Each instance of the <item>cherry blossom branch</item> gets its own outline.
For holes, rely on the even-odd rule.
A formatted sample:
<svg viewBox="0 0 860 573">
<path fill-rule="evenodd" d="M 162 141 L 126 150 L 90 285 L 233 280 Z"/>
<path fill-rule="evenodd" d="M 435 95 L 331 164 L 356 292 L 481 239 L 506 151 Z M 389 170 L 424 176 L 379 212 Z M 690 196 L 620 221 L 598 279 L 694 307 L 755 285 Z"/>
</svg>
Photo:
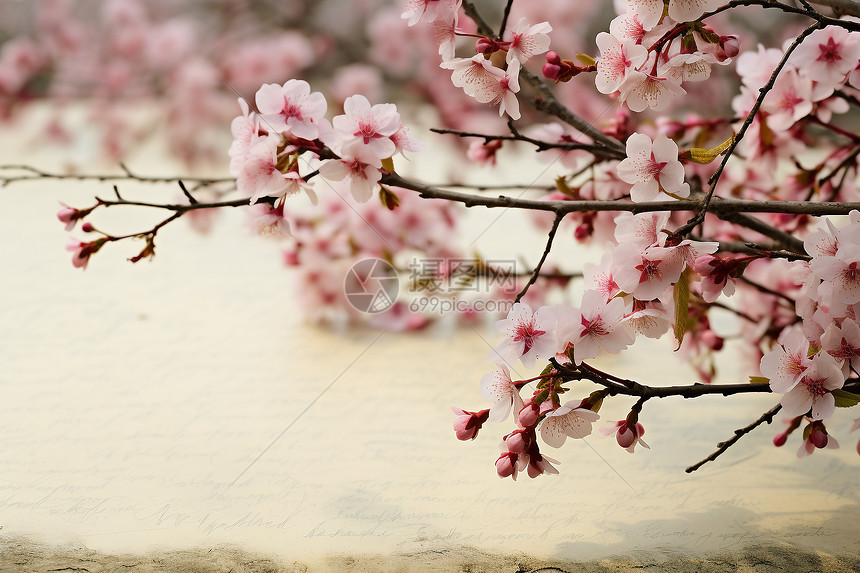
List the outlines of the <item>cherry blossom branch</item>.
<svg viewBox="0 0 860 573">
<path fill-rule="evenodd" d="M 505 7 L 499 31 L 497 38 L 501 41 L 504 34 L 513 3 L 514 0 L 508 0 Z"/>
<path fill-rule="evenodd" d="M 766 422 L 768 424 L 772 423 L 774 417 L 782 408 L 782 404 L 777 404 L 763 414 L 756 420 L 750 424 L 742 428 L 735 430 L 734 435 L 729 439 L 717 444 L 717 450 L 706 458 L 695 464 L 690 466 L 685 469 L 685 473 L 692 473 L 707 463 L 714 460 L 727 450 L 745 435 L 749 433 L 762 424 Z"/>
<path fill-rule="evenodd" d="M 427 185 L 401 177 L 395 173 L 387 173 L 381 179 L 382 183 L 415 191 L 425 198 L 443 199 L 464 204 L 468 207 L 481 206 L 489 208 L 511 208 L 552 212 L 565 214 L 575 212 L 598 211 L 611 211 L 640 213 L 662 211 L 697 211 L 704 208 L 704 199 L 671 200 L 636 203 L 629 202 L 593 200 L 585 201 L 544 201 L 503 196 L 491 197 L 453 191 Z M 708 211 L 719 216 L 735 213 L 775 213 L 818 216 L 833 215 L 846 215 L 854 210 L 860 210 L 860 202 L 824 202 L 749 200 L 714 197 L 707 207 Z"/>
<path fill-rule="evenodd" d="M 540 273 L 542 267 L 551 250 L 555 235 L 561 222 L 565 215 L 566 214 L 560 213 L 556 215 L 549 233 L 547 241 L 544 251 L 529 280 L 527 283 L 519 293 L 515 299 L 515 302 L 519 302 L 523 296 L 527 293 L 528 289 L 535 283 Z"/>
<path fill-rule="evenodd" d="M 575 114 L 560 102 L 540 77 L 525 68 L 521 68 L 519 75 L 521 79 L 539 93 L 531 99 L 531 104 L 535 109 L 556 117 L 575 128 L 585 135 L 591 138 L 595 144 L 606 147 L 605 153 L 607 157 L 622 159 L 626 156 L 625 146 L 618 140 L 604 133 L 582 118 Z M 463 8 L 465 12 L 476 24 L 480 33 L 490 37 L 495 37 L 496 35 L 492 28 L 483 18 L 470 0 L 463 0 Z"/>
<path fill-rule="evenodd" d="M 571 142 L 564 143 L 560 142 L 553 143 L 539 140 L 523 135 L 514 129 L 515 133 L 512 135 L 495 135 L 463 131 L 453 129 L 433 128 L 429 131 L 440 134 L 449 134 L 456 135 L 460 137 L 474 137 L 484 139 L 485 144 L 495 141 L 520 141 L 532 144 L 537 147 L 537 151 L 545 151 L 551 149 L 562 149 L 566 151 L 573 150 L 583 150 L 588 151 L 596 155 L 601 155 L 605 154 L 605 148 L 601 146 L 592 144 Z"/>
<path fill-rule="evenodd" d="M 843 15 L 848 15 L 860 17 L 860 3 L 855 0 L 808 0 L 812 4 L 826 6 Z"/>
<path fill-rule="evenodd" d="M 785 4 L 772 0 L 733 0 L 725 5 L 702 16 L 702 20 L 725 11 L 742 6 L 759 6 L 766 9 L 773 8 L 784 12 L 802 15 L 815 20 L 824 26 L 837 26 L 852 31 L 860 31 L 860 23 L 848 20 L 842 20 L 824 15 L 816 11 L 810 11 Z M 817 0 L 814 4 L 840 3 L 845 10 L 842 14 L 860 17 L 860 4 L 854 0 Z"/>
<path fill-rule="evenodd" d="M 0 165 L 0 171 L 22 171 L 30 173 L 29 175 L 7 176 L 0 176 L 0 186 L 4 187 L 10 184 L 25 181 L 48 179 L 90 181 L 112 181 L 131 180 L 146 183 L 164 183 L 182 181 L 194 182 L 198 188 L 223 183 L 231 183 L 235 185 L 235 177 L 211 178 L 188 177 L 184 176 L 180 177 L 175 176 L 163 177 L 145 176 L 134 173 L 121 162 L 119 165 L 123 172 L 122 174 L 82 174 L 60 173 L 45 171 L 32 166 L 15 164 L 5 165 Z"/>
<path fill-rule="evenodd" d="M 766 96 L 772 89 L 779 74 L 786 64 L 790 56 L 806 37 L 824 26 L 820 20 L 800 33 L 786 50 L 782 58 L 772 73 L 767 83 L 761 88 L 753 106 L 738 132 L 733 138 L 731 143 L 725 152 L 720 164 L 714 174 L 707 180 L 710 186 L 701 208 L 694 217 L 676 231 L 680 235 L 686 235 L 703 222 L 718 183 L 728 161 L 733 155 L 735 150 L 751 125 Z"/>
</svg>

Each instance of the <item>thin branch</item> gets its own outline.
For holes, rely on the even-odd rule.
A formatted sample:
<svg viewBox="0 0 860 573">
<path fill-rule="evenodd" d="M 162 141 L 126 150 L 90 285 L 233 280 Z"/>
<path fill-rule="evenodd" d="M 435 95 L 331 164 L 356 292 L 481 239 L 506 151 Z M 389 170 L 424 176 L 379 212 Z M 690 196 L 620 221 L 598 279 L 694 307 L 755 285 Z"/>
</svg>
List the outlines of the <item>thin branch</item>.
<svg viewBox="0 0 860 573">
<path fill-rule="evenodd" d="M 697 211 L 702 209 L 704 202 L 700 199 L 691 199 L 682 201 L 672 200 L 635 203 L 630 202 L 593 200 L 587 201 L 544 201 L 509 197 L 502 195 L 495 197 L 484 196 L 442 189 L 407 179 L 393 173 L 382 175 L 381 184 L 395 186 L 416 191 L 421 197 L 441 199 L 461 203 L 468 207 L 481 206 L 489 208 L 511 208 L 562 213 L 600 211 L 632 212 L 637 213 L 661 211 Z M 800 214 L 817 216 L 834 215 L 846 215 L 853 210 L 860 210 L 860 202 L 830 202 L 816 203 L 801 201 L 765 201 L 728 198 L 715 198 L 708 207 L 708 211 L 722 217 L 732 213 L 773 213 Z"/>
<path fill-rule="evenodd" d="M 855 162 L 860 154 L 860 146 L 858 146 L 847 156 L 825 176 L 818 181 L 818 186 L 821 187 L 836 175 L 840 170 L 845 169 L 847 171 Z"/>
<path fill-rule="evenodd" d="M 235 183 L 235 177 L 215 178 L 200 178 L 184 176 L 158 177 L 139 175 L 131 172 L 125 165 L 120 164 L 123 174 L 79 174 L 61 173 L 45 171 L 28 165 L 11 164 L 7 165 L 0 165 L 0 171 L 25 171 L 31 175 L 5 176 L 0 175 L 0 186 L 5 186 L 11 183 L 23 181 L 49 179 L 91 181 L 112 181 L 131 180 L 146 183 L 160 183 L 184 181 L 190 181 L 195 183 L 199 186 L 205 186 L 223 183 Z"/>
<path fill-rule="evenodd" d="M 760 417 L 750 424 L 742 428 L 735 430 L 734 435 L 729 439 L 717 445 L 718 449 L 706 458 L 695 464 L 684 469 L 686 473 L 692 473 L 708 462 L 713 461 L 723 453 L 743 436 L 749 433 L 757 427 L 765 422 L 769 424 L 772 422 L 773 418 L 782 408 L 782 404 L 778 404 L 767 411 Z"/>
<path fill-rule="evenodd" d="M 527 293 L 528 289 L 535 283 L 540 273 L 540 271 L 552 247 L 553 241 L 559 226 L 565 214 L 561 213 L 556 215 L 551 228 L 548 234 L 547 242 L 543 253 L 529 280 L 520 292 L 515 299 L 515 302 L 519 302 L 523 296 Z"/>
<path fill-rule="evenodd" d="M 816 11 L 811 12 L 803 8 L 799 8 L 772 0 L 733 0 L 725 5 L 701 16 L 701 20 L 731 9 L 741 6 L 757 6 L 767 9 L 778 9 L 784 12 L 802 15 L 815 20 L 824 26 L 837 26 L 850 31 L 860 31 L 860 23 L 848 20 L 842 20 L 828 16 Z M 855 0 L 813 0 L 813 4 L 830 5 L 840 4 L 844 15 L 851 15 L 860 17 L 860 4 Z"/>
<path fill-rule="evenodd" d="M 779 244 L 789 249 L 795 253 L 805 255 L 805 251 L 803 241 L 786 232 L 780 230 L 754 217 L 744 214 L 735 212 L 719 214 L 720 219 L 742 226 L 755 231 L 775 241 Z"/>
<path fill-rule="evenodd" d="M 594 143 L 605 148 L 601 155 L 607 158 L 623 159 L 626 155 L 626 148 L 620 141 L 604 133 L 582 118 L 575 114 L 558 100 L 546 84 L 538 76 L 527 69 L 522 67 L 519 75 L 521 80 L 529 85 L 537 92 L 537 96 L 532 98 L 532 105 L 538 110 L 554 116 L 574 127 L 582 133 L 592 139 Z M 463 8 L 465 12 L 476 24 L 480 33 L 490 37 L 495 37 L 495 32 L 479 13 L 471 0 L 463 0 Z"/>
<path fill-rule="evenodd" d="M 460 137 L 474 137 L 484 139 L 485 144 L 495 141 L 520 141 L 532 144 L 537 147 L 537 151 L 545 151 L 550 149 L 575 150 L 583 150 L 591 152 L 598 155 L 605 153 L 605 147 L 592 144 L 571 142 L 547 142 L 528 137 L 513 129 L 514 135 L 495 135 L 463 131 L 453 129 L 431 128 L 429 131 L 440 134 L 449 134 L 456 135 Z"/>
<path fill-rule="evenodd" d="M 503 16 L 498 34 L 497 38 L 501 41 L 504 34 L 513 3 L 514 0 L 508 0 L 504 10 Z"/>
<path fill-rule="evenodd" d="M 786 64 L 790 56 L 803 40 L 813 32 L 824 27 L 820 20 L 800 33 L 786 50 L 782 58 L 772 73 L 767 83 L 761 88 L 754 104 L 737 134 L 734 137 L 730 145 L 726 151 L 717 169 L 709 180 L 710 187 L 705 196 L 702 208 L 687 223 L 677 230 L 678 234 L 685 235 L 689 233 L 702 223 L 714 194 L 717 185 L 729 159 L 733 156 L 735 150 L 751 125 L 766 96 L 772 89 L 778 76 Z"/>
</svg>

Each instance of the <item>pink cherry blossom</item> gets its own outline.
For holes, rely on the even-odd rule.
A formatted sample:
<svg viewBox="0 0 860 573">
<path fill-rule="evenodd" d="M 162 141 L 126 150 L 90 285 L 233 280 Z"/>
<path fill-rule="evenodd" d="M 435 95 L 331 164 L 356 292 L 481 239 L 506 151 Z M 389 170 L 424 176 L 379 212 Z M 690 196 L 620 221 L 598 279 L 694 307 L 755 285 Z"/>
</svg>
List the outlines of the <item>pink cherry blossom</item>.
<svg viewBox="0 0 860 573">
<path fill-rule="evenodd" d="M 557 448 L 561 447 L 568 437 L 576 439 L 582 439 L 592 433 L 592 424 L 599 419 L 599 415 L 592 410 L 580 407 L 582 401 L 570 401 L 548 413 L 540 424 L 540 432 L 542 440 L 549 446 Z"/>
<path fill-rule="evenodd" d="M 267 196 L 283 197 L 303 190 L 307 192 L 312 200 L 316 200 L 312 185 L 308 183 L 295 171 L 281 172 L 278 167 L 279 162 L 278 147 L 281 139 L 276 135 L 256 136 L 251 142 L 244 161 L 241 165 L 237 177 L 237 187 L 240 193 L 250 197 L 250 204 L 254 204 L 261 198 Z"/>
<path fill-rule="evenodd" d="M 648 450 L 650 447 L 642 438 L 645 432 L 643 425 L 637 422 L 631 423 L 626 419 L 616 422 L 614 422 L 607 426 L 600 428 L 600 432 L 605 436 L 615 434 L 617 443 L 630 453 L 634 453 L 635 445 L 640 445 Z"/>
<path fill-rule="evenodd" d="M 631 111 L 640 112 L 650 108 L 656 111 L 661 111 L 667 108 L 672 100 L 673 96 L 682 95 L 688 93 L 680 86 L 679 79 L 672 77 L 660 77 L 637 70 L 631 70 L 619 88 L 620 94 L 619 101 L 626 104 Z"/>
<path fill-rule="evenodd" d="M 691 267 L 697 273 L 702 277 L 701 285 L 702 293 L 702 297 L 705 302 L 715 302 L 723 292 L 727 296 L 732 296 L 735 291 L 735 286 L 734 279 L 728 274 L 737 268 L 736 264 L 733 265 L 731 260 L 727 261 L 722 260 L 709 254 L 704 254 L 697 257 Z"/>
<path fill-rule="evenodd" d="M 607 303 L 601 294 L 593 290 L 584 292 L 577 320 L 575 314 L 573 322 L 559 323 L 559 337 L 573 344 L 574 354 L 574 361 L 577 365 L 586 359 L 596 357 L 602 351 L 616 354 L 634 342 L 634 336 L 622 319 L 625 313 L 624 302 L 621 298 L 614 298 Z"/>
<path fill-rule="evenodd" d="M 669 17 L 678 22 L 691 22 L 699 19 L 702 15 L 719 7 L 725 3 L 725 0 L 670 0 L 668 11 Z"/>
<path fill-rule="evenodd" d="M 281 86 L 277 84 L 265 84 L 257 91 L 255 99 L 257 107 L 261 115 L 261 120 L 267 127 L 276 132 L 284 132 L 294 137 L 312 141 L 320 137 L 320 124 L 324 121 L 327 105 L 323 94 L 316 92 L 311 93 L 310 85 L 302 80 L 291 79 Z"/>
<path fill-rule="evenodd" d="M 362 95 L 358 94 L 347 98 L 344 104 L 345 114 L 334 117 L 332 123 L 336 133 L 341 137 L 344 145 L 348 145 L 352 142 L 359 142 L 381 160 L 391 156 L 395 151 L 396 146 L 390 138 L 400 127 L 400 116 L 394 104 L 378 104 L 371 106 L 370 102 Z"/>
<path fill-rule="evenodd" d="M 59 221 L 65 224 L 65 230 L 69 231 L 73 229 L 77 222 L 81 217 L 81 211 L 78 210 L 69 206 L 64 203 L 60 202 L 61 207 L 57 213 L 57 217 Z"/>
<path fill-rule="evenodd" d="M 635 133 L 628 138 L 626 146 L 627 157 L 617 167 L 618 175 L 621 180 L 632 185 L 631 198 L 634 202 L 654 201 L 664 193 L 676 198 L 685 198 L 689 196 L 690 190 L 689 185 L 684 181 L 685 171 L 678 158 L 678 145 L 664 135 L 659 135 L 653 141 L 645 134 Z"/>
<path fill-rule="evenodd" d="M 835 300 L 847 304 L 854 304 L 860 301 L 860 258 L 860 244 L 854 244 L 840 245 L 835 257 L 816 257 L 811 261 L 810 266 L 814 274 L 823 280 L 833 284 L 833 295 Z"/>
<path fill-rule="evenodd" d="M 612 273 L 619 287 L 626 293 L 633 294 L 635 298 L 645 301 L 658 298 L 679 279 L 687 262 L 681 257 L 675 256 L 672 249 L 655 246 L 649 247 L 643 251 L 638 247 L 631 245 L 620 245 L 614 250 Z"/>
<path fill-rule="evenodd" d="M 443 62 L 455 59 L 456 41 L 456 24 L 454 20 L 448 17 L 440 17 L 433 21 L 429 26 L 431 33 L 438 48 L 438 52 Z"/>
<path fill-rule="evenodd" d="M 442 18 L 453 18 L 456 24 L 456 16 L 463 0 L 407 0 L 405 9 L 400 18 L 407 20 L 407 25 L 412 26 L 418 23 L 424 16 Z"/>
<path fill-rule="evenodd" d="M 419 152 L 424 149 L 424 145 L 410 134 L 410 130 L 402 121 L 396 132 L 389 137 L 394 144 L 397 152 L 404 156 L 406 151 L 413 152 Z"/>
<path fill-rule="evenodd" d="M 802 458 L 812 454 L 817 449 L 838 449 L 839 445 L 836 439 L 831 436 L 824 430 L 823 425 L 819 427 L 814 426 L 808 437 L 804 441 L 797 453 L 797 458 Z"/>
<path fill-rule="evenodd" d="M 283 239 L 290 236 L 290 227 L 289 222 L 284 215 L 283 200 L 277 207 L 273 207 L 265 203 L 258 203 L 251 206 L 249 213 L 250 225 L 253 230 L 259 235 L 275 239 Z"/>
<path fill-rule="evenodd" d="M 803 75 L 814 81 L 823 83 L 831 87 L 836 88 L 845 82 L 846 76 L 856 68 L 860 57 L 860 34 L 834 26 L 828 26 L 809 35 L 791 56 L 791 62 L 795 64 Z"/>
<path fill-rule="evenodd" d="M 339 181 L 346 179 L 353 197 L 360 202 L 366 202 L 372 197 L 374 189 L 381 178 L 381 160 L 374 152 L 360 142 L 355 142 L 343 149 L 342 157 L 337 160 L 329 160 L 323 163 L 319 169 L 321 175 L 326 179 Z"/>
<path fill-rule="evenodd" d="M 518 60 L 522 65 L 533 56 L 544 53 L 548 50 L 550 43 L 550 37 L 547 35 L 553 30 L 548 22 L 543 22 L 530 26 L 526 18 L 522 18 L 512 27 L 512 38 L 509 44 L 506 57 L 506 62 L 510 65 L 514 59 Z"/>
<path fill-rule="evenodd" d="M 660 20 L 663 14 L 664 6 L 663 0 L 628 0 L 628 12 L 634 14 L 645 30 L 649 30 L 656 26 Z"/>
<path fill-rule="evenodd" d="M 812 97 L 812 81 L 799 75 L 792 67 L 783 71 L 778 77 L 771 92 L 767 94 L 761 107 L 762 111 L 768 114 L 766 122 L 771 129 L 779 131 L 786 131 L 798 121 L 811 113 L 813 108 Z"/>
<path fill-rule="evenodd" d="M 628 212 L 618 214 L 615 220 L 616 224 L 614 235 L 617 244 L 634 245 L 643 250 L 653 245 L 657 245 L 661 237 L 665 235 L 664 230 L 668 223 L 670 214 L 666 212 L 655 212 L 635 214 Z"/>
<path fill-rule="evenodd" d="M 845 372 L 849 365 L 856 370 L 860 370 L 860 326 L 852 318 L 845 318 L 840 325 L 833 323 L 828 324 L 821 339 L 822 350 L 844 364 Z"/>
<path fill-rule="evenodd" d="M 518 102 L 515 94 L 520 90 L 518 77 L 520 66 L 519 60 L 513 60 L 506 70 L 497 69 L 483 54 L 477 54 L 470 59 L 457 59 L 442 63 L 440 67 L 453 70 L 452 75 L 452 81 L 455 86 L 463 88 L 464 92 L 481 103 L 488 103 L 492 105 L 499 105 L 499 115 L 506 113 L 513 119 L 519 119 L 520 115 Z"/>
<path fill-rule="evenodd" d="M 644 63 L 649 55 L 645 46 L 638 45 L 632 40 L 619 41 L 616 37 L 602 31 L 596 38 L 596 43 L 600 51 L 600 56 L 597 60 L 597 73 L 595 79 L 595 84 L 599 92 L 606 94 L 612 94 L 619 89 L 627 77 L 629 72 L 635 69 Z"/>
<path fill-rule="evenodd" d="M 508 418 L 512 408 L 517 412 L 525 406 L 518 390 L 512 381 L 508 367 L 504 365 L 500 365 L 498 370 L 487 374 L 482 378 L 480 387 L 482 397 L 492 404 L 490 411 L 490 422 L 501 422 Z"/>
<path fill-rule="evenodd" d="M 611 266 L 612 257 L 611 253 L 605 253 L 602 257 L 599 265 L 589 263 L 583 264 L 583 273 L 584 283 L 586 290 L 593 290 L 597 292 L 602 296 L 603 300 L 607 302 L 620 292 L 620 288 L 612 277 Z"/>
<path fill-rule="evenodd" d="M 517 303 L 512 306 L 506 318 L 496 323 L 496 329 L 506 335 L 506 339 L 491 352 L 490 358 L 496 361 L 501 360 L 509 363 L 519 359 L 528 368 L 533 367 L 537 358 L 549 358 L 556 354 L 558 344 L 556 331 L 557 327 L 555 315 L 553 307 L 542 307 L 533 313 L 529 306 L 523 303 Z"/>
<path fill-rule="evenodd" d="M 771 388 L 774 392 L 781 393 L 787 392 L 797 385 L 812 362 L 808 359 L 809 343 L 802 331 L 797 327 L 784 330 L 780 337 L 779 342 L 772 350 L 765 354 L 761 360 L 760 368 L 762 375 L 769 379 Z"/>
<path fill-rule="evenodd" d="M 842 387 L 845 379 L 840 368 L 833 357 L 826 353 L 818 353 L 811 361 L 797 384 L 782 397 L 781 403 L 786 414 L 792 416 L 798 416 L 803 415 L 811 409 L 811 417 L 815 420 L 827 419 L 833 414 L 835 407 L 835 400 L 831 391 Z"/>
<path fill-rule="evenodd" d="M 558 470 L 551 464 L 559 464 L 560 462 L 544 455 L 539 451 L 536 442 L 529 451 L 528 458 L 527 472 L 530 478 L 535 478 L 540 475 L 547 474 L 559 474 Z"/>
<path fill-rule="evenodd" d="M 79 268 L 86 269 L 91 256 L 100 250 L 107 240 L 103 238 L 90 242 L 83 242 L 70 236 L 66 250 L 72 252 L 72 263 L 75 268 Z"/>
<path fill-rule="evenodd" d="M 452 410 L 457 417 L 453 425 L 457 438 L 464 441 L 475 439 L 484 422 L 487 420 L 490 410 L 482 410 L 478 412 L 470 412 L 452 406 Z"/>
<path fill-rule="evenodd" d="M 247 103 L 243 98 L 239 98 L 238 102 L 242 111 L 242 115 L 233 119 L 231 123 L 231 130 L 233 139 L 228 152 L 230 159 L 230 171 L 231 175 L 236 176 L 240 173 L 241 167 L 247 158 L 248 151 L 252 143 L 259 134 L 259 117 L 255 112 L 251 111 Z"/>
</svg>

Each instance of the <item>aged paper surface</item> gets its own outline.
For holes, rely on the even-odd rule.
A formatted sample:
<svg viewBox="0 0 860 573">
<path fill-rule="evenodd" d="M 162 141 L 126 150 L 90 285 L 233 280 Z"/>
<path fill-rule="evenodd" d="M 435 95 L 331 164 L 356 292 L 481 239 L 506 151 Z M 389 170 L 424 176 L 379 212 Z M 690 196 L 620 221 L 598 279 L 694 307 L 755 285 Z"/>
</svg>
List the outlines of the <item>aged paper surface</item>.
<svg viewBox="0 0 860 573">
<path fill-rule="evenodd" d="M 843 448 L 796 460 L 796 440 L 779 450 L 769 444 L 782 422 L 758 430 L 716 462 L 689 476 L 682 471 L 774 404 L 767 396 L 701 399 L 680 409 L 677 398 L 648 402 L 642 416 L 651 450 L 629 455 L 608 438 L 593 436 L 547 453 L 561 461 L 559 476 L 500 481 L 493 468 L 498 442 L 509 427 L 488 425 L 475 442 L 462 443 L 453 438 L 451 406 L 482 408 L 477 382 L 493 366 L 485 357 L 498 338 L 489 328 L 438 329 L 418 336 L 371 330 L 331 332 L 302 324 L 290 275 L 281 265 L 278 247 L 249 235 L 239 214 L 231 213 L 210 237 L 199 237 L 181 224 L 162 232 L 156 261 L 131 266 L 129 247 L 108 245 L 84 272 L 72 268 L 63 249 L 67 235 L 54 217 L 58 200 L 86 206 L 94 194 L 109 194 L 109 184 L 40 182 L 0 189 L 0 233 L 4 266 L 0 280 L 0 534 L 121 552 L 234 544 L 252 550 L 299 559 L 331 554 L 379 555 L 472 547 L 489 553 L 524 553 L 545 558 L 587 560 L 651 550 L 697 555 L 772 544 L 836 554 L 853 554 L 860 529 L 856 480 L 860 462 L 847 418 L 832 425 Z M 640 350 L 602 364 L 613 372 L 649 383 L 688 383 L 695 380 L 690 370 L 676 361 L 670 346 L 644 344 Z M 512 215 L 486 232 L 486 251 L 504 253 L 510 225 L 522 223 Z M 620 420 L 631 403 L 608 400 L 601 419 Z M 741 360 L 723 365 L 724 381 L 746 378 Z M 143 226 L 143 215 L 117 214 L 111 225 Z M 539 238 L 514 245 L 533 258 L 543 247 Z M 157 193 L 125 183 L 125 193 Z"/>
</svg>

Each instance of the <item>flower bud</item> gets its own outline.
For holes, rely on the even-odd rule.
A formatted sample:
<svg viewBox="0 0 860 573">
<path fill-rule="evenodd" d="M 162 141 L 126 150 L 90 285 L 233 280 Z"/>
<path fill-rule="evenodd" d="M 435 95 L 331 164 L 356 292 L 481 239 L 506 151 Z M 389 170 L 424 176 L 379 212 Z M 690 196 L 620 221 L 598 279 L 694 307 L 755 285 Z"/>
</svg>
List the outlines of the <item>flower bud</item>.
<svg viewBox="0 0 860 573">
<path fill-rule="evenodd" d="M 547 63 L 542 66 L 542 73 L 545 78 L 554 80 L 560 77 L 562 70 L 561 66 L 555 64 Z"/>
<path fill-rule="evenodd" d="M 521 430 L 516 430 L 505 439 L 506 446 L 511 453 L 519 454 L 524 452 L 530 444 L 529 438 Z"/>
<path fill-rule="evenodd" d="M 788 434 L 784 432 L 776 435 L 773 439 L 773 444 L 777 447 L 781 447 L 785 444 L 787 440 Z"/>
<path fill-rule="evenodd" d="M 479 38 L 476 42 L 476 52 L 481 54 L 487 55 L 491 54 L 501 49 L 499 42 L 488 38 Z"/>
<path fill-rule="evenodd" d="M 539 416 L 539 406 L 533 403 L 530 403 L 521 409 L 518 414 L 518 420 L 523 427 L 533 427 L 536 423 Z"/>
<path fill-rule="evenodd" d="M 719 42 L 720 48 L 727 58 L 734 58 L 739 54 L 740 48 L 739 40 L 737 36 L 730 35 L 726 36 L 721 36 Z"/>
<path fill-rule="evenodd" d="M 483 424 L 489 418 L 489 409 L 484 410 L 477 412 L 470 412 L 456 408 L 451 409 L 457 416 L 453 424 L 453 428 L 458 439 L 464 441 L 474 439 L 477 435 Z"/>
<path fill-rule="evenodd" d="M 514 474 L 518 455 L 510 452 L 502 453 L 495 463 L 497 474 L 502 478 L 510 477 Z"/>
<path fill-rule="evenodd" d="M 81 230 L 86 233 L 93 232 L 94 228 L 92 224 L 88 222 L 87 222 L 82 225 L 82 226 Z"/>
<path fill-rule="evenodd" d="M 828 442 L 828 436 L 826 432 L 820 429 L 816 428 L 812 432 L 810 436 L 810 440 L 816 448 L 821 449 L 827 446 Z"/>
<path fill-rule="evenodd" d="M 625 420 L 618 428 L 616 435 L 617 443 L 623 448 L 628 448 L 635 443 L 637 436 L 635 430 L 635 425 L 632 429 Z"/>
</svg>

